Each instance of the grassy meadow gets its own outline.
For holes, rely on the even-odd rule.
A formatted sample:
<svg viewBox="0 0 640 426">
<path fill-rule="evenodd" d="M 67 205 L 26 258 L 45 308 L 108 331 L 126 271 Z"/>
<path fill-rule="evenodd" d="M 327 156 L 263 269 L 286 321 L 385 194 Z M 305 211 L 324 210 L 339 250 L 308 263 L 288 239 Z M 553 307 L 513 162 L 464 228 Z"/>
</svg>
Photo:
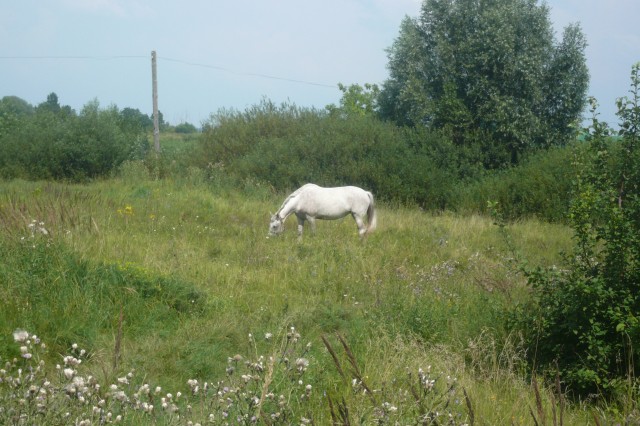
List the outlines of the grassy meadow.
<svg viewBox="0 0 640 426">
<path fill-rule="evenodd" d="M 2 420 L 53 423 L 64 419 L 91 424 L 120 420 L 127 424 L 143 424 L 151 420 L 159 424 L 213 423 L 316 424 L 530 424 L 562 417 L 564 424 L 590 424 L 597 410 L 600 420 L 615 419 L 614 411 L 566 401 L 542 385 L 533 385 L 525 367 L 525 354 L 517 336 L 505 331 L 506 311 L 528 297 L 518 266 L 525 258 L 529 265 L 562 265 L 561 253 L 571 249 L 571 233 L 567 227 L 530 220 L 507 225 L 506 234 L 487 217 L 424 213 L 418 209 L 378 204 L 378 230 L 360 242 L 352 219 L 318 222 L 316 235 L 307 231 L 301 243 L 297 239 L 295 218 L 288 219 L 283 236 L 267 238 L 269 213 L 278 209 L 285 195 L 252 183 L 241 191 L 217 185 L 195 169 L 177 178 L 153 179 L 140 164 L 128 163 L 118 177 L 85 185 L 18 181 L 5 182 L 0 191 L 0 220 L 3 231 L 0 249 L 0 292 L 4 306 L 0 315 L 0 341 L 4 380 L 0 385 L 0 398 L 7 407 L 0 411 Z M 60 373 L 64 355 L 74 353 L 74 343 L 86 351 L 71 375 L 99 385 L 97 390 L 87 389 L 81 401 L 68 389 L 70 377 Z M 18 370 L 35 372 L 31 380 L 41 389 L 44 382 L 53 383 L 46 400 L 62 399 L 51 410 L 30 405 L 28 381 L 7 380 Z M 18 328 L 37 335 L 47 346 L 29 358 L 11 334 Z M 157 391 L 141 402 L 140 387 L 146 384 Z M 118 399 L 118 392 L 131 392 L 126 403 Z"/>
</svg>

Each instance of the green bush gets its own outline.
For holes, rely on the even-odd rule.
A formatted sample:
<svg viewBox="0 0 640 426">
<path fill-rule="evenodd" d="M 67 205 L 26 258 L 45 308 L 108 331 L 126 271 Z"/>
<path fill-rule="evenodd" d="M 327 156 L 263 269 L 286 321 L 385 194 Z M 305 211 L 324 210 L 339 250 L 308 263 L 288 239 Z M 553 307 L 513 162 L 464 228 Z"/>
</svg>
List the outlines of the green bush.
<svg viewBox="0 0 640 426">
<path fill-rule="evenodd" d="M 594 117 L 587 139 L 588 147 L 583 156 L 579 157 L 574 197 L 570 210 L 570 221 L 575 234 L 575 250 L 569 257 L 567 269 L 539 269 L 528 273 L 528 279 L 533 291 L 532 303 L 520 308 L 515 315 L 516 321 L 526 335 L 532 362 L 541 371 L 557 370 L 562 380 L 575 395 L 582 396 L 597 394 L 612 395 L 621 390 L 627 392 L 628 401 L 637 401 L 638 378 L 634 374 L 640 367 L 640 174 L 640 155 L 638 151 L 640 139 L 640 63 L 632 71 L 632 99 L 620 99 L 618 114 L 623 123 L 616 149 L 611 150 L 610 129 Z"/>
<path fill-rule="evenodd" d="M 5 110 L 0 111 L 0 176 L 4 178 L 49 179 L 62 179 L 78 181 L 104 176 L 126 160 L 144 158 L 148 149 L 148 141 L 143 127 L 133 123 L 114 106 L 101 110 L 96 100 L 85 105 L 81 112 L 77 114 L 67 107 L 54 109 L 39 106 L 34 113 L 17 115 Z"/>
<path fill-rule="evenodd" d="M 545 220 L 556 222 L 566 222 L 571 200 L 572 182 L 574 176 L 573 159 L 576 152 L 583 148 L 578 145 L 573 145 L 569 147 L 554 148 L 531 155 L 520 165 L 502 170 L 497 170 L 487 174 L 483 177 L 460 188 L 459 195 L 456 199 L 455 208 L 460 211 L 486 212 L 488 201 L 497 202 L 505 219 L 512 220 L 523 217 L 535 216 Z"/>
<path fill-rule="evenodd" d="M 257 179 L 279 190 L 290 190 L 310 181 L 326 186 L 359 185 L 373 191 L 378 198 L 402 203 L 417 204 L 429 209 L 444 209 L 449 205 L 456 183 L 466 174 L 476 173 L 459 150 L 444 135 L 424 129 L 408 129 L 380 121 L 371 115 L 344 117 L 340 115 L 286 105 L 278 106 L 266 101 L 242 113 L 223 111 L 213 117 L 205 129 L 193 161 L 201 167 L 224 171 L 243 181 Z"/>
</svg>

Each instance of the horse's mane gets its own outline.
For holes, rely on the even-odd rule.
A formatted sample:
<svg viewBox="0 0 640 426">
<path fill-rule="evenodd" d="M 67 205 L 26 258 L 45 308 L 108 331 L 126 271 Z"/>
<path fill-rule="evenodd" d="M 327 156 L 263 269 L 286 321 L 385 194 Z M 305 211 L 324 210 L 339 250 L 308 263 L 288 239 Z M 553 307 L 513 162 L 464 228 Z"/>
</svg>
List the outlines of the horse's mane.
<svg viewBox="0 0 640 426">
<path fill-rule="evenodd" d="M 298 195 L 302 188 L 299 188 L 288 196 L 284 201 L 281 206 L 276 213 L 276 216 L 279 216 L 280 213 L 291 199 L 295 198 Z"/>
</svg>

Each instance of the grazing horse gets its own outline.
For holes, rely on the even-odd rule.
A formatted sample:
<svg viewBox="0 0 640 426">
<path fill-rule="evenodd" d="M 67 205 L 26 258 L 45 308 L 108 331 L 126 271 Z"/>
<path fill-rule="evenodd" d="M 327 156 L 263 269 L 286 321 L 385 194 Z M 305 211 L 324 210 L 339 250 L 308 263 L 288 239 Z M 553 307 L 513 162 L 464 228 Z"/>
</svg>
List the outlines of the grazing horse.
<svg viewBox="0 0 640 426">
<path fill-rule="evenodd" d="M 287 197 L 278 211 L 270 218 L 269 235 L 276 235 L 284 232 L 284 223 L 288 216 L 295 213 L 298 223 L 298 236 L 302 237 L 305 220 L 309 222 L 314 233 L 315 231 L 315 219 L 338 219 L 351 214 L 357 224 L 359 236 L 363 237 L 376 228 L 376 216 L 373 193 L 354 186 L 327 188 L 309 183 L 299 188 Z M 368 219 L 368 225 L 363 221 L 366 215 Z"/>
</svg>

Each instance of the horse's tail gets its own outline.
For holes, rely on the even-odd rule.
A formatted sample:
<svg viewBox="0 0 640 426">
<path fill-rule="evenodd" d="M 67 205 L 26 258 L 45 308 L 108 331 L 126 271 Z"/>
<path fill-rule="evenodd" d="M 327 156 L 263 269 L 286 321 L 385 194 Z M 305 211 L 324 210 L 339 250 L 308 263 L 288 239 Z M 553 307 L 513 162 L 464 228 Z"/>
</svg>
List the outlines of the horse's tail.
<svg viewBox="0 0 640 426">
<path fill-rule="evenodd" d="M 374 198 L 373 194 L 371 192 L 367 192 L 369 199 L 369 205 L 367 210 L 368 220 L 368 226 L 366 231 L 367 233 L 371 232 L 375 230 L 377 225 L 377 221 L 375 205 Z"/>
</svg>

